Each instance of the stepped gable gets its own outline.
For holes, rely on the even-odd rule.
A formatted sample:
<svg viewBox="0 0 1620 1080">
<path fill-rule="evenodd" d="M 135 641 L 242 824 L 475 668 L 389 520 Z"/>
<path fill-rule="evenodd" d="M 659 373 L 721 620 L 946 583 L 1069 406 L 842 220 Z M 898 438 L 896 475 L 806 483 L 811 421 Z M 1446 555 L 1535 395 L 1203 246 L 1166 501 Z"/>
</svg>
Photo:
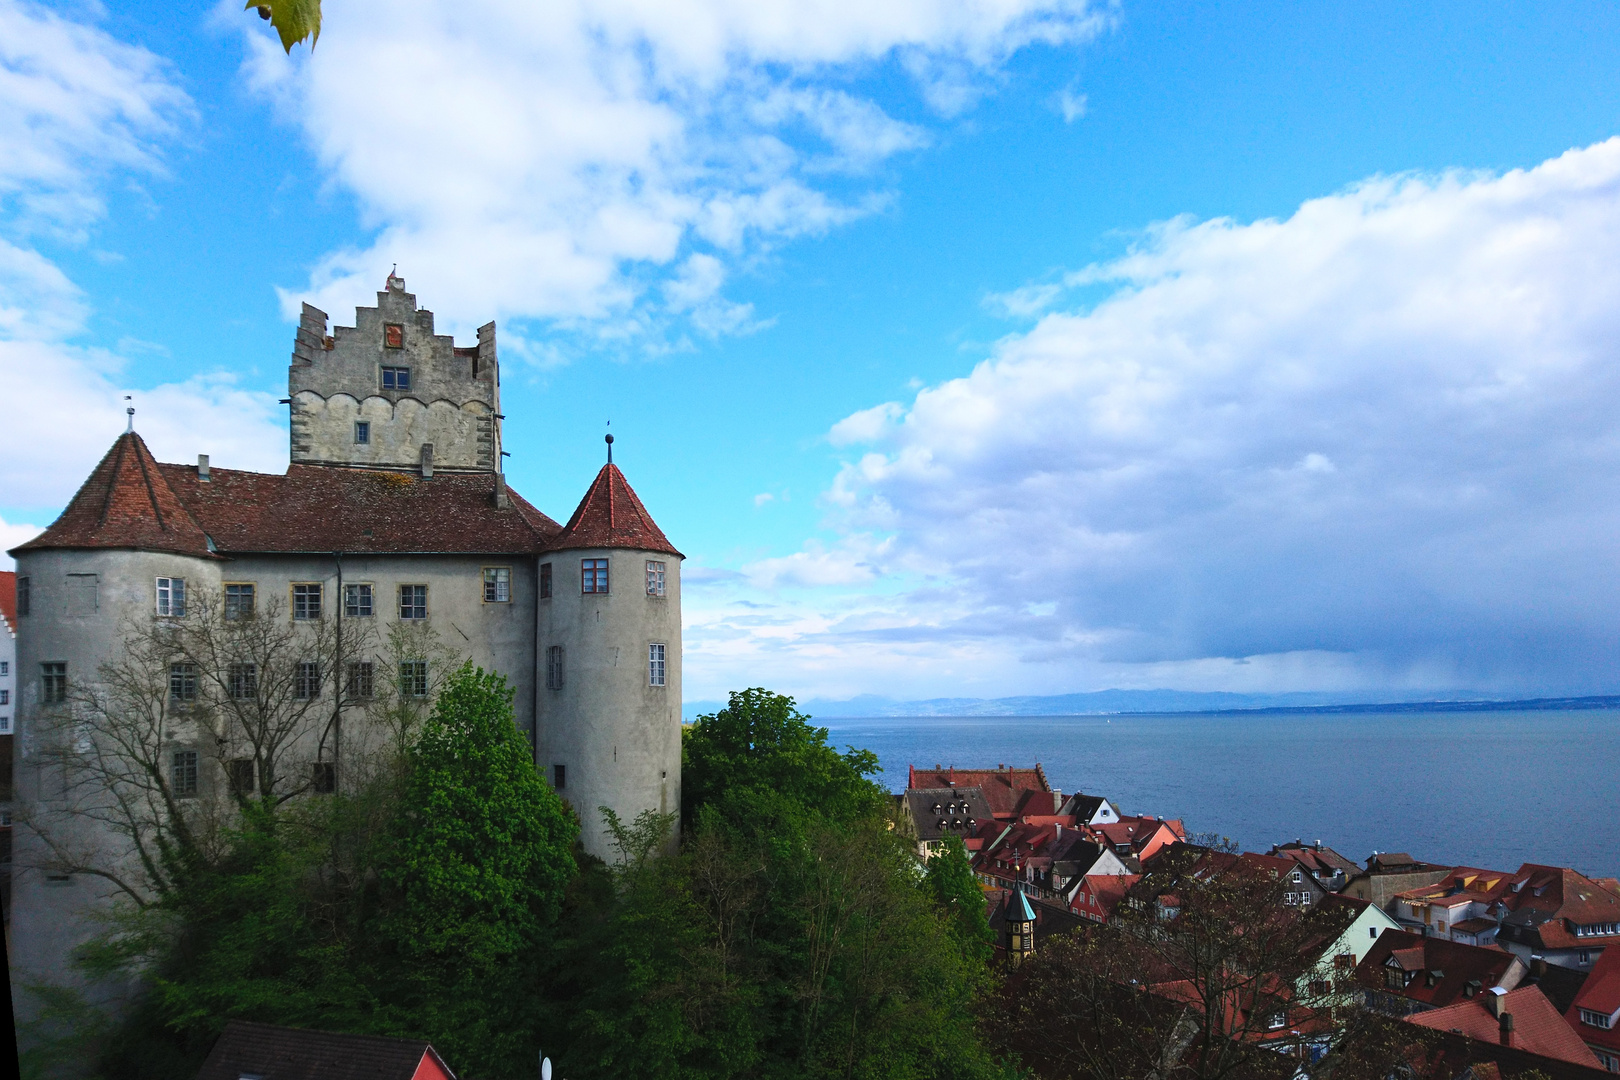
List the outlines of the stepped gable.
<svg viewBox="0 0 1620 1080">
<path fill-rule="evenodd" d="M 620 548 L 664 553 L 679 558 L 684 558 L 655 523 L 618 468 L 610 462 L 604 465 L 567 524 L 557 536 L 546 544 L 545 550 Z"/>
<path fill-rule="evenodd" d="M 16 587 L 17 574 L 13 571 L 0 571 L 0 619 L 3 619 L 3 629 L 15 636 L 17 626 Z"/>
<path fill-rule="evenodd" d="M 203 482 L 194 466 L 162 465 L 161 470 L 221 552 L 285 552 L 526 554 L 536 552 L 561 527 L 516 494 L 508 491 L 508 508 L 495 507 L 499 478 L 493 473 L 441 473 L 428 479 L 397 472 L 294 464 L 282 475 L 212 468 L 209 481 Z"/>
<path fill-rule="evenodd" d="M 168 484 L 162 470 L 139 435 L 129 431 L 118 438 L 60 516 L 44 533 L 12 550 L 25 551 L 59 548 L 121 548 L 172 552 L 209 558 L 209 539 Z"/>
</svg>

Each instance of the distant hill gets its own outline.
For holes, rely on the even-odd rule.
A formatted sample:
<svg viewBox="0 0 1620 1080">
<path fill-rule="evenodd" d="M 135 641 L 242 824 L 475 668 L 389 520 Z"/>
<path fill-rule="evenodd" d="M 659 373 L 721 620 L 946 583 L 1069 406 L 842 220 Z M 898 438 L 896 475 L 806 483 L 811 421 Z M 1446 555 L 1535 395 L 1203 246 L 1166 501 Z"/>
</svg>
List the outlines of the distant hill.
<svg viewBox="0 0 1620 1080">
<path fill-rule="evenodd" d="M 863 695 L 841 701 L 811 699 L 800 702 L 799 707 L 811 716 L 825 718 L 979 716 L 1062 716 L 1137 713 L 1258 711 L 1342 711 L 1372 707 L 1395 710 L 1506 709 L 1522 707 L 1575 709 L 1620 707 L 1620 697 L 1547 698 L 1506 700 L 1492 694 L 1470 691 L 1436 691 L 1382 694 L 1363 692 L 1252 694 L 1166 690 L 1108 690 L 1074 694 L 994 698 L 944 698 L 904 702 L 876 695 Z M 718 701 L 694 701 L 683 705 L 684 719 L 716 711 L 725 705 Z"/>
</svg>

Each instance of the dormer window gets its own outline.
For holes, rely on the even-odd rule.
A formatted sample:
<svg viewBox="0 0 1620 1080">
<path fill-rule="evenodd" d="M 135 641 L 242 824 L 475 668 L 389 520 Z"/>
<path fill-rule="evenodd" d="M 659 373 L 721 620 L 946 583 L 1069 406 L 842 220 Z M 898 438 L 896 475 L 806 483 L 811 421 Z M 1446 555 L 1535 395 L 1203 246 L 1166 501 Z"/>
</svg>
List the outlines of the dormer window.
<svg viewBox="0 0 1620 1080">
<path fill-rule="evenodd" d="M 382 369 L 382 389 L 387 390 L 405 391 L 411 389 L 411 376 L 409 367 L 385 366 Z"/>
</svg>

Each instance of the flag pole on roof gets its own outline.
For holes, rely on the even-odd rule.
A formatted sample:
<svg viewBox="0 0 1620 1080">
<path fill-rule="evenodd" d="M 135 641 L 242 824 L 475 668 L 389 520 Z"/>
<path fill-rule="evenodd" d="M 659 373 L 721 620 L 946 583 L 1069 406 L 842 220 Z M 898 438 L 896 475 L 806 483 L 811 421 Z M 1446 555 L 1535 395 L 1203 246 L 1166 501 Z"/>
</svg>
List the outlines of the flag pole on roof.
<svg viewBox="0 0 1620 1080">
<path fill-rule="evenodd" d="M 126 433 L 133 433 L 133 418 L 135 414 L 135 409 L 132 405 L 125 408 L 128 419 L 127 424 Z M 132 396 L 125 395 L 124 401 L 132 401 Z"/>
</svg>

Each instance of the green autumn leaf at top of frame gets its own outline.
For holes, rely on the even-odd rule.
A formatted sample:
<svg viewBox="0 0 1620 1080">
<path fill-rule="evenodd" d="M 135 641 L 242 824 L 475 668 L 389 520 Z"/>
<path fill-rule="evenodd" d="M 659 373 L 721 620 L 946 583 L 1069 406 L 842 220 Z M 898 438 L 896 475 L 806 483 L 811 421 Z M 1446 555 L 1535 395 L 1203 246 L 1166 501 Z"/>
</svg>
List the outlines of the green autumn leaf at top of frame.
<svg viewBox="0 0 1620 1080">
<path fill-rule="evenodd" d="M 247 0 L 243 10 L 256 9 L 262 17 L 268 18 L 277 31 L 285 50 L 289 53 L 294 45 L 306 39 L 310 40 L 312 49 L 318 40 L 321 24 L 321 13 L 320 0 Z"/>
</svg>

